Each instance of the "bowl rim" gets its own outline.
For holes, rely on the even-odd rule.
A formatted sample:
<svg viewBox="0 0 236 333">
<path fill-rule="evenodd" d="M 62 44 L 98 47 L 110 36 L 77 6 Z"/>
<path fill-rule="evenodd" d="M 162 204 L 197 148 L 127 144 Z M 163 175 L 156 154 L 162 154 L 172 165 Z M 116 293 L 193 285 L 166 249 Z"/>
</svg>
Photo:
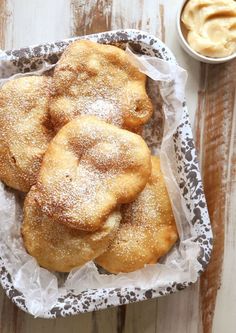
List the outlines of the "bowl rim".
<svg viewBox="0 0 236 333">
<path fill-rule="evenodd" d="M 184 7 L 189 0 L 182 0 L 182 1 L 178 7 L 176 19 L 177 27 L 177 32 L 178 36 L 181 41 L 183 47 L 187 53 L 196 59 L 206 63 L 210 63 L 215 64 L 227 62 L 236 58 L 236 51 L 232 54 L 226 57 L 217 57 L 219 58 L 209 57 L 205 56 L 195 51 L 189 44 L 183 34 L 181 26 L 181 15 Z"/>
</svg>

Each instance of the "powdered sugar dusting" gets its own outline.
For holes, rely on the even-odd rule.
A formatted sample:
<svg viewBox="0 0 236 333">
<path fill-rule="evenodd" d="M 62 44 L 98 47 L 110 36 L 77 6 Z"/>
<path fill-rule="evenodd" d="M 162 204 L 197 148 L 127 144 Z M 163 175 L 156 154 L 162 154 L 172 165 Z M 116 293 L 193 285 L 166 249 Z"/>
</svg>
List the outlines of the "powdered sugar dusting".
<svg viewBox="0 0 236 333">
<path fill-rule="evenodd" d="M 89 102 L 85 105 L 82 114 L 88 115 L 92 115 L 96 116 L 102 120 L 106 121 L 115 125 L 119 127 L 121 126 L 123 121 L 122 118 L 122 114 L 119 109 L 118 104 L 111 101 L 103 99 L 97 99 L 97 100 Z"/>
<path fill-rule="evenodd" d="M 47 148 L 49 142 L 52 138 L 54 133 L 51 127 L 50 120 L 47 110 L 51 78 L 40 76 L 30 76 L 8 81 L 1 87 L 0 94 L 0 125 L 1 129 L 0 134 L 0 177 L 5 183 L 14 188 L 24 191 L 28 191 L 30 187 L 34 184 L 41 165 L 43 155 Z"/>
<path fill-rule="evenodd" d="M 58 128 L 60 128 L 69 121 L 80 115 L 86 114 L 98 116 L 101 119 L 120 127 L 129 129 L 135 131 L 148 121 L 152 115 L 153 107 L 145 89 L 146 77 L 133 63 L 129 55 L 122 50 L 114 46 L 97 44 L 90 41 L 80 40 L 69 45 L 57 64 L 53 76 L 54 94 L 51 99 L 50 112 L 53 121 Z"/>
<path fill-rule="evenodd" d="M 122 214 L 123 220 L 122 218 L 123 223 L 128 223 L 134 225 L 141 225 L 144 227 L 150 226 L 150 221 L 157 220 L 160 214 L 160 205 L 156 194 L 154 189 L 148 183 L 145 188 L 139 195 L 133 203 L 122 206 Z"/>
<path fill-rule="evenodd" d="M 38 183 L 40 205 L 45 213 L 56 218 L 63 223 L 79 229 L 92 231 L 99 227 L 118 203 L 128 202 L 141 191 L 145 185 L 150 174 L 150 153 L 143 139 L 135 134 L 120 129 L 90 116 L 83 116 L 72 121 L 63 128 L 51 143 L 45 156 Z"/>
<path fill-rule="evenodd" d="M 142 268 L 144 265 L 157 262 L 160 257 L 167 253 L 176 241 L 178 236 L 172 211 L 165 186 L 163 177 L 161 176 L 158 158 L 152 157 L 152 175 L 144 189 L 132 203 L 121 206 L 122 220 L 118 231 L 116 237 L 107 252 L 100 257 L 96 259 L 97 263 L 106 269 L 110 272 L 130 272 Z"/>
</svg>

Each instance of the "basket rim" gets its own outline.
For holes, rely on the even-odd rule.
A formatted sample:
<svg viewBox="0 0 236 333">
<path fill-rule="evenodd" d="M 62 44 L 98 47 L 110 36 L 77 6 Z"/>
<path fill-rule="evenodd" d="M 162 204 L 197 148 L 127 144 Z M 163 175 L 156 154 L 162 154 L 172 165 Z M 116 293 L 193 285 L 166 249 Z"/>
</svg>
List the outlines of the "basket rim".
<svg viewBox="0 0 236 333">
<path fill-rule="evenodd" d="M 70 43 L 78 39 L 88 39 L 108 44 L 113 42 L 146 44 L 152 47 L 155 56 L 171 62 L 176 63 L 175 57 L 169 48 L 158 38 L 144 31 L 133 29 L 119 29 L 100 33 L 71 38 L 53 43 L 48 43 L 17 49 L 6 51 L 0 55 L 0 60 L 5 61 L 10 61 L 18 67 L 19 61 L 32 57 L 42 56 L 41 49 L 54 50 L 56 45 L 56 51 L 60 52 L 64 48 Z M 82 312 L 77 308 L 74 313 L 64 313 L 61 308 L 63 300 L 58 300 L 54 307 L 40 318 L 53 318 L 66 316 L 105 308 L 109 306 L 117 306 L 121 304 L 126 304 L 151 298 L 167 295 L 176 291 L 181 290 L 193 283 L 187 281 L 181 284 L 176 282 L 170 287 L 166 288 L 165 292 L 156 291 L 151 289 L 147 290 L 142 290 L 136 287 L 132 288 L 104 288 L 102 298 L 107 300 L 112 294 L 112 291 L 119 294 L 120 304 L 116 302 L 110 305 L 102 304 L 94 304 L 94 309 L 84 308 Z M 200 234 L 196 241 L 199 243 L 201 250 L 198 260 L 202 268 L 199 272 L 199 276 L 204 271 L 210 259 L 210 255 L 212 248 L 212 233 L 208 214 L 204 216 L 205 221 L 204 228 L 199 225 Z M 0 282 L 8 297 L 20 308 L 25 312 L 29 313 L 22 299 L 23 295 L 18 290 L 13 287 L 10 274 L 7 272 L 1 257 L 0 258 Z M 122 299 L 122 294 L 127 292 L 128 289 L 130 294 L 138 292 L 140 297 L 138 299 L 134 297 L 129 299 Z M 190 125 L 188 121 L 188 114 L 186 105 L 182 105 L 186 116 L 188 131 L 192 133 Z M 208 239 L 207 252 L 206 256 L 206 246 L 201 238 L 201 233 L 205 236 L 204 240 Z M 77 295 L 68 293 L 71 297 L 80 301 Z M 197 171 L 201 182 L 200 172 L 198 167 Z M 4 282 L 7 275 L 8 283 Z M 194 156 L 196 157 L 195 147 L 194 150 Z M 95 289 L 99 293 L 101 289 Z M 45 56 L 49 55 L 45 51 Z M 86 299 L 86 291 L 81 293 L 85 293 Z M 204 193 L 203 198 L 205 201 Z M 3 280 L 3 274 L 5 278 Z M 198 166 L 196 161 L 197 168 Z"/>
</svg>

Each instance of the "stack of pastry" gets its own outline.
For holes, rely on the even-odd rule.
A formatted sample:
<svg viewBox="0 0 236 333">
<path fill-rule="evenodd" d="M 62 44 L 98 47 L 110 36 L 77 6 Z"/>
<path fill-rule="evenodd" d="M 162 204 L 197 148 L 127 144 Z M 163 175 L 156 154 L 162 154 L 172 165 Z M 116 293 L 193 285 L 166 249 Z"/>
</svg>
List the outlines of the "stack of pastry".
<svg viewBox="0 0 236 333">
<path fill-rule="evenodd" d="M 146 143 L 140 135 L 142 127 L 152 116 L 152 104 L 145 90 L 146 76 L 137 69 L 130 58 L 123 50 L 111 45 L 101 45 L 90 41 L 80 40 L 69 45 L 56 65 L 52 76 L 27 76 L 7 81 L 0 90 L 0 179 L 7 185 L 19 191 L 27 192 L 24 204 L 24 215 L 22 227 L 22 235 L 26 249 L 42 267 L 62 272 L 67 272 L 92 260 L 111 273 L 130 272 L 155 263 L 168 252 L 178 238 L 175 222 L 160 166 L 159 159 L 151 155 Z"/>
</svg>

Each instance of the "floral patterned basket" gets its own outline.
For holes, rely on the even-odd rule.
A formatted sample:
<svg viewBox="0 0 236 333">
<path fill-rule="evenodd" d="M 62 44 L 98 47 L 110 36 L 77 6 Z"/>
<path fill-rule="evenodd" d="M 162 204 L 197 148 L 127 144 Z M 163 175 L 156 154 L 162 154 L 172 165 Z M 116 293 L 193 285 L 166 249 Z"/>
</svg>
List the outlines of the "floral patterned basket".
<svg viewBox="0 0 236 333">
<path fill-rule="evenodd" d="M 198 272 L 199 275 L 203 272 L 209 262 L 212 246 L 212 233 L 201 180 L 196 154 L 194 146 L 187 108 L 184 103 L 184 116 L 181 123 L 173 137 L 179 186 L 187 207 L 195 233 L 195 240 L 199 245 L 201 250 L 197 259 L 201 267 Z M 8 51 L 0 53 L 0 61 L 7 64 L 8 71 L 13 75 L 17 73 L 26 73 L 39 69 L 43 61 L 53 64 L 57 62 L 67 45 L 76 39 L 88 39 L 96 41 L 100 43 L 121 45 L 129 43 L 137 53 L 144 54 L 157 57 L 166 61 L 176 63 L 175 58 L 167 47 L 158 39 L 144 32 L 135 30 L 118 30 L 75 38 L 57 42 L 50 44 L 46 44 L 15 50 Z M 112 306 L 116 306 L 166 295 L 185 288 L 193 282 L 186 281 L 181 283 L 176 281 L 170 284 L 162 285 L 156 289 L 148 289 L 144 290 L 136 287 L 90 289 L 77 294 L 71 292 L 59 298 L 53 308 L 45 314 L 44 318 L 52 318 L 64 316 L 106 308 Z M 23 294 L 14 288 L 11 277 L 5 267 L 2 259 L 0 257 L 0 281 L 8 297 L 19 307 L 28 313 Z M 0 74 L 2 78 L 7 76 L 2 65 L 0 69 Z"/>
</svg>

